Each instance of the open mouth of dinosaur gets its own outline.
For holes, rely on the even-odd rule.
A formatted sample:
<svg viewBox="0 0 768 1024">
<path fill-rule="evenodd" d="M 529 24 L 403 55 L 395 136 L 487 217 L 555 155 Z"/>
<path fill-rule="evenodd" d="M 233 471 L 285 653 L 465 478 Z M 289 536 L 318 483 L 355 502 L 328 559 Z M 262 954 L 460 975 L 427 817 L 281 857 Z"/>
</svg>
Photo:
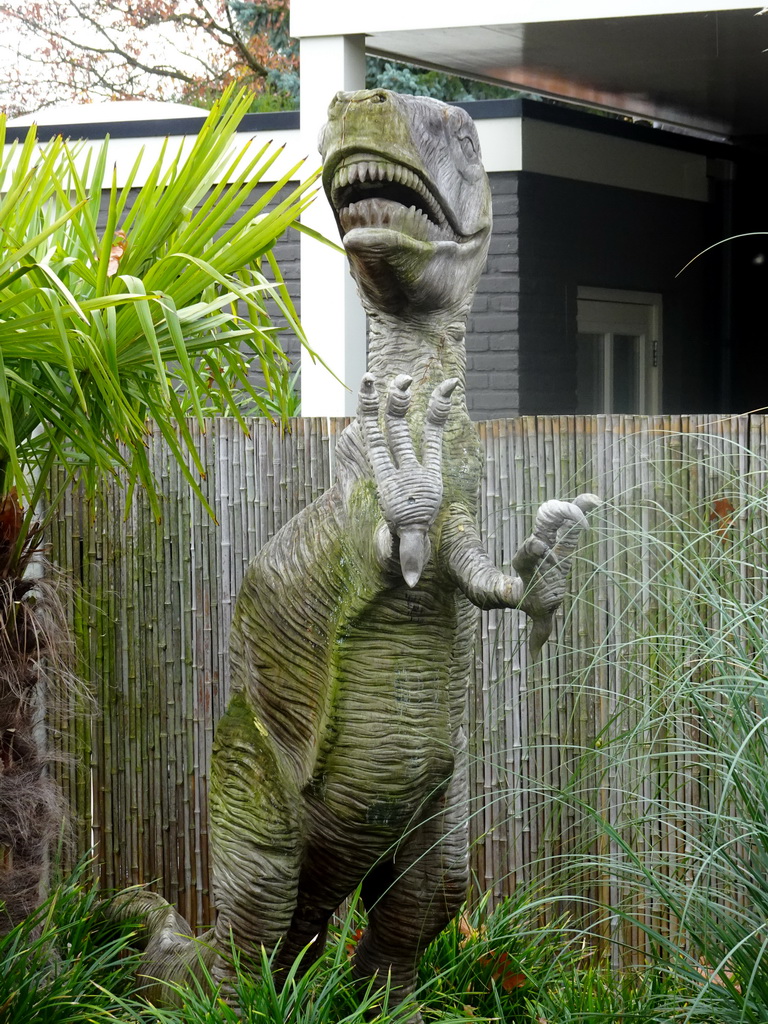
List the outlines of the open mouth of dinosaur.
<svg viewBox="0 0 768 1024">
<path fill-rule="evenodd" d="M 439 199 L 421 177 L 411 169 L 375 156 L 355 154 L 342 160 L 332 176 L 331 199 L 344 235 L 355 229 L 387 229 L 423 242 L 442 241 L 460 242 L 463 238 L 454 229 L 444 211 Z"/>
</svg>

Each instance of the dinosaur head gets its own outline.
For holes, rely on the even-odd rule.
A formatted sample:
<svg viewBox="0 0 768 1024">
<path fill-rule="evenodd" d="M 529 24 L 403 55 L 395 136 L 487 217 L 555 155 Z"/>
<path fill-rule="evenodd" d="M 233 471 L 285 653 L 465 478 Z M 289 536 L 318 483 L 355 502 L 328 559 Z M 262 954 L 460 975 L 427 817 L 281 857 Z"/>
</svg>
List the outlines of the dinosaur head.
<svg viewBox="0 0 768 1024">
<path fill-rule="evenodd" d="M 380 89 L 337 94 L 330 106 L 328 121 L 320 136 L 320 150 L 324 160 L 323 185 L 332 206 L 353 273 L 369 312 L 380 311 L 398 315 L 468 307 L 485 263 L 491 228 L 490 190 L 482 163 L 475 124 L 463 110 L 429 98 L 400 95 Z"/>
</svg>

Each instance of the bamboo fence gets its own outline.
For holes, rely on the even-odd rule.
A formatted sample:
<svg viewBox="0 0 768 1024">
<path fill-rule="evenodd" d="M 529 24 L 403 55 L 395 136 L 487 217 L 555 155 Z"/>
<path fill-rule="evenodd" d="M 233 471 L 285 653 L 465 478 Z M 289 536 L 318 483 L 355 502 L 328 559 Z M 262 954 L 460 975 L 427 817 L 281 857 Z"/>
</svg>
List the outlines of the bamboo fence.
<svg viewBox="0 0 768 1024">
<path fill-rule="evenodd" d="M 471 770 L 472 867 L 477 887 L 499 899 L 523 884 L 556 879 L 568 853 L 589 843 L 608 860 L 621 854 L 615 841 L 592 836 L 585 807 L 609 821 L 618 820 L 626 792 L 651 805 L 671 779 L 686 791 L 674 806 L 703 804 L 711 797 L 700 774 L 650 743 L 641 758 L 610 759 L 601 773 L 576 772 L 585 751 L 594 751 L 617 721 L 624 730 L 640 715 L 649 684 L 636 650 L 631 665 L 623 653 L 622 633 L 638 615 L 673 633 L 675 626 L 644 592 L 656 569 L 657 554 L 645 539 L 664 518 L 699 509 L 705 523 L 720 499 L 739 511 L 768 481 L 768 417 L 651 417 L 523 417 L 478 424 L 487 464 L 480 499 L 480 521 L 487 549 L 498 565 L 508 568 L 540 501 L 593 490 L 605 500 L 575 564 L 568 598 L 557 616 L 555 636 L 536 665 L 526 658 L 524 615 L 493 611 L 478 616 L 477 651 L 468 699 Z M 287 434 L 265 421 L 251 421 L 247 436 L 232 419 L 217 419 L 203 433 L 191 425 L 208 471 L 203 486 L 216 518 L 207 515 L 157 435 L 150 438 L 149 457 L 162 483 L 164 512 L 158 524 L 139 493 L 126 511 L 126 493 L 115 480 L 92 506 L 71 491 L 51 536 L 51 559 L 73 578 L 68 610 L 79 644 L 79 672 L 93 689 L 96 710 L 83 707 L 80 715 L 52 712 L 49 731 L 55 770 L 71 806 L 77 833 L 72 858 L 94 847 L 101 884 L 108 888 L 153 882 L 196 928 L 211 920 L 207 810 L 208 776 L 214 727 L 228 700 L 227 639 L 236 594 L 246 565 L 278 528 L 331 484 L 334 473 L 334 450 L 343 420 L 297 419 Z M 584 884 L 592 896 L 615 907 L 630 897 L 611 872 L 598 873 Z M 650 847 L 675 841 L 646 824 L 642 840 Z M 732 530 L 755 529 L 733 515 Z M 629 521 L 644 528 L 630 544 Z"/>
</svg>

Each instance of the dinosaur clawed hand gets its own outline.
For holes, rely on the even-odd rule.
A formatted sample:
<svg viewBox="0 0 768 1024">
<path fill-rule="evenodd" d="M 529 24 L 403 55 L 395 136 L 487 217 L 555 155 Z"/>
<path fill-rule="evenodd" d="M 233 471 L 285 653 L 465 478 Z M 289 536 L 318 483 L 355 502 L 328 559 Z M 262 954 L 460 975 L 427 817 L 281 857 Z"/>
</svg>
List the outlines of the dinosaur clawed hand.
<svg viewBox="0 0 768 1024">
<path fill-rule="evenodd" d="M 388 392 L 383 431 L 380 424 L 379 399 L 373 376 L 367 373 L 363 378 L 359 394 L 358 415 L 378 492 L 380 508 L 391 536 L 398 539 L 400 565 L 403 577 L 409 587 L 414 587 L 420 578 L 430 554 L 429 530 L 434 523 L 441 505 L 443 493 L 441 460 L 443 430 L 451 408 L 451 395 L 458 382 L 455 378 L 444 381 L 435 388 L 430 398 L 424 422 L 421 462 L 417 457 L 406 415 L 410 404 L 412 379 L 402 373 L 392 381 Z"/>
<path fill-rule="evenodd" d="M 564 598 L 573 555 L 582 532 L 587 526 L 586 513 L 600 505 L 600 499 L 594 494 L 586 493 L 580 495 L 572 501 L 548 500 L 538 508 L 533 532 L 521 546 L 513 560 L 513 566 L 525 585 L 525 593 L 520 606 L 533 619 L 528 647 L 535 658 L 551 632 L 554 613 Z"/>
</svg>

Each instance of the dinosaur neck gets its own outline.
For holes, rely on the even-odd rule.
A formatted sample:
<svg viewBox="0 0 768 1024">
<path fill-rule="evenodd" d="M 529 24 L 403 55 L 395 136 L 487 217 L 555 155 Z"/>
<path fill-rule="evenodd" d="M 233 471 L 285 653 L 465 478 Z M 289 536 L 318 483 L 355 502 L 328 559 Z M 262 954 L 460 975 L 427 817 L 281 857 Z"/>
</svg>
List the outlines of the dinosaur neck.
<svg viewBox="0 0 768 1024">
<path fill-rule="evenodd" d="M 400 374 L 407 374 L 413 379 L 409 421 L 413 439 L 418 447 L 431 393 L 436 385 L 450 378 L 458 378 L 459 382 L 452 396 L 450 417 L 443 431 L 443 479 L 444 493 L 448 501 L 461 500 L 470 510 L 475 508 L 482 464 L 477 434 L 468 414 L 465 390 L 465 373 L 466 365 L 465 344 L 466 312 L 453 316 L 430 314 L 418 321 L 414 319 L 405 320 L 369 311 L 370 324 L 369 341 L 369 369 L 383 398 L 392 379 Z"/>
<path fill-rule="evenodd" d="M 397 375 L 406 374 L 412 377 L 414 393 L 432 389 L 437 384 L 448 378 L 457 377 L 460 383 L 455 398 L 463 397 L 466 362 L 464 335 L 466 316 L 431 314 L 422 318 L 402 319 L 377 312 L 369 313 L 369 345 L 368 366 L 378 384 L 386 386 Z"/>
</svg>

